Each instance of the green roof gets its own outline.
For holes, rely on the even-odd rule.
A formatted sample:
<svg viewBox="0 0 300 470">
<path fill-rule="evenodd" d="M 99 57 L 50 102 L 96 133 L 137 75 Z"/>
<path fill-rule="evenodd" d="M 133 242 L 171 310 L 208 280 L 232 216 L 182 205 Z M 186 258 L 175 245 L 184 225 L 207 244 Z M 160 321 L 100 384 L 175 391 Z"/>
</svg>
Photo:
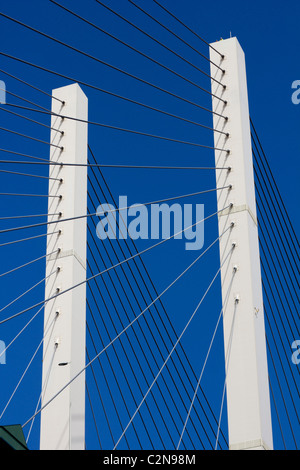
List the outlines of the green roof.
<svg viewBox="0 0 300 470">
<path fill-rule="evenodd" d="M 21 450 L 28 450 L 23 432 L 21 425 L 9 425 L 7 426 L 0 426 L 0 449 Z"/>
</svg>

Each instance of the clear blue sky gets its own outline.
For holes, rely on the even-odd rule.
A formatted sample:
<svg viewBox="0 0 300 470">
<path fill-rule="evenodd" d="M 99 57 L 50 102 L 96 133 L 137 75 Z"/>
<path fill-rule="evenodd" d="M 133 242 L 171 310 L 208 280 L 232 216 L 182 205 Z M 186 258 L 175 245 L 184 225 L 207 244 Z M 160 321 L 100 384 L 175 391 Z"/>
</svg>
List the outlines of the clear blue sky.
<svg viewBox="0 0 300 470">
<path fill-rule="evenodd" d="M 294 1 L 288 3 L 223 1 L 211 2 L 164 0 L 163 4 L 179 18 L 209 42 L 236 35 L 246 54 L 250 111 L 281 193 L 297 233 L 299 233 L 299 150 L 300 107 L 291 103 L 292 82 L 300 78 L 298 55 L 300 4 Z M 0 51 L 34 63 L 110 91 L 204 124 L 211 127 L 211 115 L 180 101 L 23 28 L 0 16 Z M 47 0 L 12 0 L 0 6 L 2 12 L 92 55 L 210 109 L 210 97 L 196 88 L 83 23 Z M 99 163 L 214 166 L 212 151 L 89 126 L 89 142 Z M 89 100 L 89 120 L 212 146 L 212 133 L 142 108 L 83 86 Z M 129 205 L 216 187 L 213 173 L 171 173 L 107 169 L 104 173 L 115 198 L 124 194 L 128 196 Z M 209 79 L 104 9 L 94 1 L 64 0 L 63 4 L 87 19 L 205 88 L 210 89 Z M 181 331 L 218 268 L 218 254 L 215 249 L 202 265 L 197 266 L 177 288 L 165 297 L 165 304 L 177 332 Z M 159 293 L 192 262 L 196 253 L 184 251 L 183 244 L 175 240 L 168 246 L 144 258 Z M 199 373 L 220 308 L 219 288 L 217 284 L 184 343 L 196 372 Z M 32 353 L 40 341 L 41 320 L 7 354 L 7 366 L 0 366 L 1 402 L 5 403 Z M 209 73 L 208 63 L 124 0 L 104 2 L 172 49 Z M 44 264 L 39 263 L 1 279 L 1 308 L 44 277 Z M 33 68 L 0 55 L 0 68 L 48 92 L 71 82 Z M 23 422 L 32 415 L 38 399 L 38 363 L 24 389 L 25 400 L 18 398 L 7 411 L 2 423 Z M 222 342 L 220 336 L 204 384 L 212 401 L 215 414 L 219 413 L 223 383 L 222 360 Z M 22 247 L 1 248 L 1 273 L 44 254 L 44 241 L 40 240 Z M 7 198 L 0 196 L 1 217 L 23 214 L 44 214 L 47 210 L 46 199 Z M 46 194 L 47 188 L 45 181 L 0 174 L 1 192 Z M 165 14 L 150 0 L 137 0 L 138 4 L 208 57 L 208 48 Z M 0 147 L 47 158 L 49 153 L 48 146 L 0 131 Z M 0 126 L 48 141 L 48 130 L 0 111 Z M 50 99 L 4 75 L 0 72 L 0 80 L 4 80 L 9 91 L 50 108 Z M 8 343 L 31 316 L 1 327 L 0 338 Z M 12 314 L 40 300 L 43 295 L 43 287 L 0 315 Z M 216 220 L 205 225 L 205 248 L 216 238 Z M 205 216 L 216 211 L 214 196 L 198 198 L 197 202 L 205 204 Z M 48 124 L 47 116 L 29 114 L 31 118 Z M 0 227 L 15 226 L 18 222 L 2 221 Z M 38 429 L 34 430 L 31 446 L 36 447 Z M 11 236 L 1 235 L 0 244 L 11 240 Z M 37 168 L 30 170 L 46 175 L 46 168 Z M 29 236 L 28 232 L 16 232 L 15 238 Z M 7 96 L 7 102 L 20 103 L 18 98 Z M 141 250 L 149 245 L 140 240 L 137 245 Z M 28 166 L 18 166 L 19 171 L 28 171 Z M 1 152 L 1 158 L 14 158 Z M 276 443 L 281 440 L 276 433 Z"/>
</svg>

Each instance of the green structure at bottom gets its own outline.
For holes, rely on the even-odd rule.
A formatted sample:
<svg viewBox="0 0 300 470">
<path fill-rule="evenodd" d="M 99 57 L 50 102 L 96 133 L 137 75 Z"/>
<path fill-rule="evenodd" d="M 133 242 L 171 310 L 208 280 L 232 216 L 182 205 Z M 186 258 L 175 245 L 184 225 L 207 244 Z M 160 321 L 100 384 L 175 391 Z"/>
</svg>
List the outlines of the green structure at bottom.
<svg viewBox="0 0 300 470">
<path fill-rule="evenodd" d="M 0 426 L 0 450 L 28 450 L 23 432 L 21 425 L 10 425 L 6 426 Z"/>
</svg>

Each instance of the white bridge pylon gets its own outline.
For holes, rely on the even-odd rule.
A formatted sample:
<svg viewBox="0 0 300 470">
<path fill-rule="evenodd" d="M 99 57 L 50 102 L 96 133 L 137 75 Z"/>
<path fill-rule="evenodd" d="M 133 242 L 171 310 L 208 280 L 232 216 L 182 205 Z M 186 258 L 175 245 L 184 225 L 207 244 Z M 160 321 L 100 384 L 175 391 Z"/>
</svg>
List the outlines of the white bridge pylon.
<svg viewBox="0 0 300 470">
<path fill-rule="evenodd" d="M 214 129 L 223 131 L 229 135 L 214 132 L 215 148 L 230 149 L 230 153 L 215 150 L 215 167 L 228 167 L 232 170 L 226 172 L 216 170 L 217 188 L 232 184 L 232 191 L 218 191 L 218 211 L 232 203 L 232 209 L 219 213 L 219 232 L 222 233 L 229 217 L 234 224 L 231 235 L 235 248 L 230 262 L 231 266 L 225 265 L 221 271 L 222 284 L 224 337 L 226 366 L 226 382 L 229 436 L 229 448 L 233 450 L 247 449 L 263 450 L 273 449 L 273 444 L 264 317 L 255 193 L 246 71 L 244 53 L 236 37 L 213 43 L 210 48 L 211 76 L 222 83 L 212 80 L 212 93 L 223 99 L 226 104 L 213 96 L 213 111 L 227 118 L 214 114 Z M 225 239 L 221 237 L 220 244 L 221 263 L 226 250 Z M 226 294 L 230 288 L 233 268 L 236 273 L 229 298 L 225 304 Z"/>
<path fill-rule="evenodd" d="M 51 275 L 51 282 L 46 283 L 45 300 L 77 284 L 82 283 L 79 287 L 63 294 L 45 304 L 43 357 L 42 406 L 50 400 L 85 367 L 86 301 L 86 252 L 87 241 L 85 218 L 59 223 L 59 219 L 70 219 L 87 213 L 87 123 L 76 120 L 88 121 L 88 100 L 77 83 L 53 91 L 52 108 L 52 121 L 51 142 L 59 147 L 51 147 L 50 162 L 85 165 L 81 166 L 49 165 L 50 176 L 58 180 L 49 180 L 49 194 L 48 215 L 48 222 L 52 222 L 48 227 L 46 276 L 56 271 L 55 281 Z M 85 445 L 85 373 L 83 373 L 41 411 L 41 423 L 40 450 L 83 450 Z M 63 119 L 57 115 L 69 116 L 76 119 Z"/>
</svg>

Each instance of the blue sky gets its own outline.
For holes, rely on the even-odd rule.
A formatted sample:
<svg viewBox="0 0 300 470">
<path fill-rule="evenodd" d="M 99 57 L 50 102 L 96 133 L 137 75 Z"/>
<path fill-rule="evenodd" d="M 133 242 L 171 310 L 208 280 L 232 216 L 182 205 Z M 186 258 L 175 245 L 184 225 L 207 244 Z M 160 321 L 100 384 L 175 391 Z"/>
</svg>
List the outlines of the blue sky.
<svg viewBox="0 0 300 470">
<path fill-rule="evenodd" d="M 194 0 L 164 0 L 163 4 L 185 23 L 209 42 L 236 35 L 246 55 L 250 112 L 296 232 L 299 233 L 298 205 L 299 197 L 299 140 L 300 108 L 292 103 L 292 82 L 300 78 L 297 57 L 299 38 L 298 32 L 299 2 L 279 4 L 267 0 L 259 3 L 234 1 L 198 2 Z M 90 84 L 204 124 L 212 126 L 211 114 L 165 94 L 38 35 L 0 16 L 0 51 Z M 92 55 L 172 92 L 210 108 L 210 96 L 68 14 L 47 0 L 12 0 L 1 6 L 2 12 Z M 194 166 L 213 166 L 213 151 L 90 126 L 89 143 L 99 163 Z M 89 120 L 211 146 L 213 133 L 157 113 L 83 86 L 89 100 Z M 104 175 L 114 196 L 127 195 L 129 204 L 138 203 L 215 188 L 214 172 L 183 172 L 112 169 L 105 169 Z M 82 3 L 78 0 L 64 0 L 64 5 L 170 68 L 209 90 L 209 79 L 107 11 L 93 0 Z M 218 268 L 218 252 L 215 248 L 203 264 L 199 264 L 164 300 L 176 331 L 180 333 Z M 203 307 L 203 314 L 196 318 L 192 330 L 187 335 L 184 345 L 197 374 L 199 374 L 220 309 L 219 287 L 217 283 Z M 176 239 L 144 259 L 159 293 L 195 259 L 195 253 L 185 251 L 182 243 Z M 203 70 L 209 72 L 208 63 L 126 1 L 107 1 L 106 4 Z M 7 365 L 0 368 L 4 404 L 40 339 L 41 323 L 40 317 L 30 331 L 19 339 L 17 345 L 7 352 Z M 0 68 L 48 92 L 71 82 L 0 55 Z M 41 262 L 0 279 L 3 306 L 44 277 L 44 266 Z M 32 414 L 39 395 L 38 361 L 22 391 L 26 399 L 17 399 L 7 411 L 3 423 L 24 422 Z M 203 383 L 211 398 L 215 415 L 219 413 L 223 383 L 222 356 L 222 339 L 220 335 Z M 1 273 L 43 255 L 44 239 L 1 249 Z M 45 214 L 47 210 L 46 198 L 17 198 L 1 196 L 1 217 L 25 214 Z M 1 192 L 47 194 L 47 185 L 43 179 L 31 179 L 0 173 Z M 208 57 L 208 48 L 167 15 L 152 1 L 139 0 L 139 5 Z M 0 131 L 1 148 L 48 158 L 49 146 Z M 47 141 L 50 133 L 47 129 L 0 111 L 0 126 Z M 0 71 L 0 79 L 6 82 L 7 90 L 50 109 L 51 99 L 6 76 Z M 43 285 L 4 313 L 12 314 L 43 299 Z M 5 324 L 0 337 L 7 344 L 31 316 Z M 217 238 L 216 219 L 205 224 L 205 248 Z M 197 202 L 205 205 L 205 216 L 216 211 L 214 195 L 197 198 Z M 18 171 L 46 175 L 47 168 L 18 165 Z M 48 124 L 48 117 L 34 113 L 25 115 Z M 31 446 L 37 447 L 38 422 L 33 432 Z M 1 229 L 16 226 L 19 222 L 1 221 Z M 1 234 L 0 244 L 13 239 L 11 234 Z M 13 234 L 16 239 L 31 235 L 26 231 Z M 22 104 L 17 98 L 7 95 L 7 102 Z M 136 246 L 141 250 L 150 244 L 140 240 Z M 1 159 L 13 157 L 1 152 Z M 190 198 L 184 202 L 196 202 Z"/>
</svg>

